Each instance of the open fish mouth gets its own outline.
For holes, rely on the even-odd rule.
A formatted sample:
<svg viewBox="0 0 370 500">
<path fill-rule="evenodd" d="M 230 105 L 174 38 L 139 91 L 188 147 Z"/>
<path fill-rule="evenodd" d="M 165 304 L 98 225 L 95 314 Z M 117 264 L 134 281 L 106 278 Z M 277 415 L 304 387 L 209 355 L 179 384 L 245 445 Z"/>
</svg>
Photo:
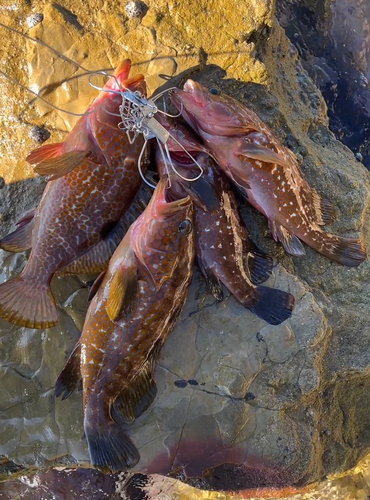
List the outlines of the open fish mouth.
<svg viewBox="0 0 370 500">
<path fill-rule="evenodd" d="M 171 151 L 170 154 L 172 159 L 176 161 L 178 163 L 182 165 L 190 165 L 194 163 L 187 153 L 180 151 Z M 189 152 L 193 157 L 197 154 L 198 150 L 196 151 L 189 151 Z"/>
</svg>

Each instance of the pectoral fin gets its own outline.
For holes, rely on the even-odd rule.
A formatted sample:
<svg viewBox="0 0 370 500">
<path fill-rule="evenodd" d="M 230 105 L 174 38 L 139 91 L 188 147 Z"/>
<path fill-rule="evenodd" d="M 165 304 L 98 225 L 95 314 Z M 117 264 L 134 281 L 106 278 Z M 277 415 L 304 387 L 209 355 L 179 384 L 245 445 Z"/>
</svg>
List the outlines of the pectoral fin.
<svg viewBox="0 0 370 500">
<path fill-rule="evenodd" d="M 256 160 L 266 163 L 271 163 L 281 165 L 286 165 L 287 163 L 285 159 L 277 153 L 271 149 L 267 147 L 259 145 L 254 143 L 244 142 L 242 148 L 235 153 L 238 155 L 245 156 L 245 157 Z"/>
<path fill-rule="evenodd" d="M 135 308 L 138 298 L 139 286 L 136 266 L 125 267 L 120 266 L 116 271 L 110 284 L 106 309 L 109 317 L 111 321 L 116 321 L 122 313 L 129 313 Z"/>
<path fill-rule="evenodd" d="M 275 225 L 277 239 L 281 242 L 286 252 L 294 256 L 302 256 L 306 254 L 305 250 L 301 242 L 298 237 L 291 233 L 283 226 L 276 222 Z"/>
<path fill-rule="evenodd" d="M 207 287 L 210 293 L 214 296 L 217 301 L 222 301 L 224 297 L 221 283 L 219 279 L 214 275 L 212 271 L 205 266 L 201 259 L 201 257 L 198 253 L 197 257 L 197 261 L 200 269 L 206 282 Z"/>
<path fill-rule="evenodd" d="M 71 172 L 82 160 L 89 152 L 87 151 L 70 151 L 57 158 L 52 158 L 38 163 L 34 170 L 37 174 L 51 176 L 48 180 L 55 180 Z"/>
<path fill-rule="evenodd" d="M 209 182 L 207 178 L 201 177 L 196 181 L 190 182 L 181 181 L 181 185 L 187 194 L 191 197 L 195 204 L 205 211 L 208 212 L 212 212 L 218 210 L 220 207 L 221 200 L 219 198 L 216 193 L 213 185 Z"/>
</svg>

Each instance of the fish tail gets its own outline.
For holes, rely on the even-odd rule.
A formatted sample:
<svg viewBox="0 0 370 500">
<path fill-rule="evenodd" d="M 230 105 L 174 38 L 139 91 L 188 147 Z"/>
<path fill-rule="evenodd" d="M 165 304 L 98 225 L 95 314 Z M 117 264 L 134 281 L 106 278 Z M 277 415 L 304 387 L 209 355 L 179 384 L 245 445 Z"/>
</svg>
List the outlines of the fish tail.
<svg viewBox="0 0 370 500">
<path fill-rule="evenodd" d="M 50 288 L 49 284 L 40 283 L 32 279 L 32 281 L 21 275 L 13 279 L 0 285 L 0 317 L 12 323 L 22 327 L 42 329 L 55 326 L 58 321 L 58 315 L 53 295 Z"/>
<path fill-rule="evenodd" d="M 135 466 L 140 459 L 138 450 L 126 433 L 123 430 L 121 426 L 111 419 L 104 422 L 95 421 L 92 415 L 88 416 L 90 401 L 85 411 L 85 419 L 84 428 L 89 450 L 91 462 L 93 466 L 105 472 L 126 471 Z"/>
<path fill-rule="evenodd" d="M 252 305 L 248 303 L 244 304 L 246 307 L 263 320 L 272 325 L 278 325 L 290 317 L 294 306 L 294 299 L 293 295 L 283 291 L 263 286 L 257 286 L 255 291 L 254 298 L 257 302 Z"/>
<path fill-rule="evenodd" d="M 359 239 L 341 237 L 328 233 L 317 231 L 311 239 L 306 241 L 307 244 L 320 253 L 329 259 L 342 265 L 348 267 L 358 267 L 366 258 L 366 250 L 363 242 Z"/>
</svg>

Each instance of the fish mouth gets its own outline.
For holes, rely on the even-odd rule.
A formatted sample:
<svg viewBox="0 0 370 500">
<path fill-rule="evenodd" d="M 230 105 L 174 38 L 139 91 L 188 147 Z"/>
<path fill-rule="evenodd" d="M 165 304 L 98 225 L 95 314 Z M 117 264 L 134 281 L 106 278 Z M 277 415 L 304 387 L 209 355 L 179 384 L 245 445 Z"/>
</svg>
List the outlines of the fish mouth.
<svg viewBox="0 0 370 500">
<path fill-rule="evenodd" d="M 143 74 L 138 74 L 123 81 L 121 84 L 124 89 L 132 91 L 138 91 L 145 96 L 146 96 L 147 90 L 145 78 Z"/>
<path fill-rule="evenodd" d="M 129 59 L 124 59 L 118 66 L 114 72 L 114 76 L 120 81 L 125 80 L 129 77 L 129 75 L 131 67 L 131 60 Z"/>
<path fill-rule="evenodd" d="M 182 90 L 178 89 L 174 89 L 170 91 L 171 100 L 178 109 L 182 106 L 186 108 L 191 104 L 203 107 L 207 105 L 208 101 L 204 92 L 200 84 L 189 79 L 185 83 Z"/>
<path fill-rule="evenodd" d="M 168 201 L 167 189 L 169 186 L 169 176 L 165 173 L 160 179 L 156 187 L 150 202 L 152 216 L 156 218 L 160 218 L 172 215 L 187 207 L 191 204 L 191 199 L 189 196 L 173 201 Z"/>
</svg>

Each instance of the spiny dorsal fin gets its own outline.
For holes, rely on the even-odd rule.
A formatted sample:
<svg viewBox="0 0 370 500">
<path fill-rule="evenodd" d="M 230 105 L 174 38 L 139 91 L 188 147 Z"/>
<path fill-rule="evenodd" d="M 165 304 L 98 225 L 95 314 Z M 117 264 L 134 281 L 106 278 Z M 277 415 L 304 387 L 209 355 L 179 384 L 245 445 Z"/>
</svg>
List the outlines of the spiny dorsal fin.
<svg viewBox="0 0 370 500">
<path fill-rule="evenodd" d="M 240 155 L 252 159 L 266 163 L 271 163 L 281 165 L 286 165 L 287 163 L 285 159 L 280 155 L 271 149 L 265 146 L 263 146 L 253 143 L 244 142 L 242 147 L 235 153 L 238 157 Z"/>
<path fill-rule="evenodd" d="M 144 412 L 151 404 L 155 398 L 157 391 L 157 387 L 153 378 L 154 362 L 157 356 L 156 354 L 151 354 L 151 358 L 145 365 L 135 379 L 131 382 L 129 386 L 124 389 L 112 405 L 111 413 L 113 418 L 116 422 L 123 422 L 129 425 Z"/>
<path fill-rule="evenodd" d="M 89 152 L 87 151 L 70 151 L 58 157 L 45 160 L 38 164 L 34 169 L 35 172 L 41 175 L 46 175 L 51 176 L 48 180 L 55 180 L 71 172 L 82 160 Z"/>
<path fill-rule="evenodd" d="M 72 352 L 65 365 L 56 382 L 55 387 L 55 396 L 58 397 L 62 395 L 62 400 L 67 399 L 75 389 L 78 383 L 81 379 L 80 365 L 81 355 L 81 347 L 78 341 Z"/>
<path fill-rule="evenodd" d="M 136 266 L 131 266 L 126 268 L 121 265 L 116 271 L 110 284 L 106 309 L 109 317 L 111 321 L 116 321 L 122 313 L 128 313 L 132 311 L 137 304 L 139 287 L 138 282 L 137 270 Z"/>
</svg>

